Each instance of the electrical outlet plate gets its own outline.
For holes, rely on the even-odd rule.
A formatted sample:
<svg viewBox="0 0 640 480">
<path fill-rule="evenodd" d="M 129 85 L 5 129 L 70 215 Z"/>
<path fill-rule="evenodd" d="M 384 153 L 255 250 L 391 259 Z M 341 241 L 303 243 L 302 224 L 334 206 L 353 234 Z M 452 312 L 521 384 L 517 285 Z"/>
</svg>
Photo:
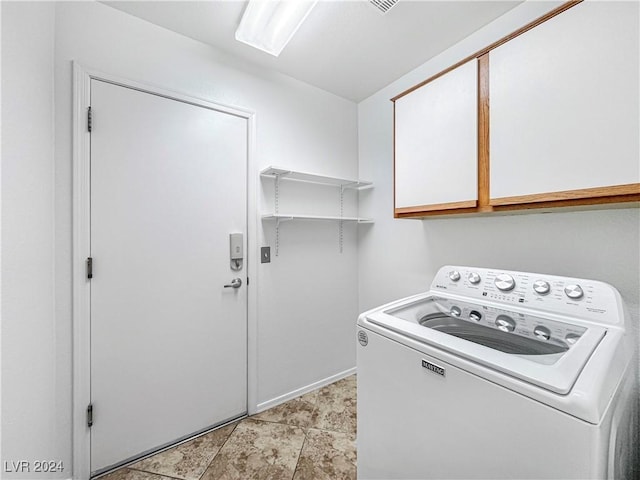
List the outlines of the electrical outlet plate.
<svg viewBox="0 0 640 480">
<path fill-rule="evenodd" d="M 261 247 L 261 263 L 270 263 L 270 247 L 268 246 L 264 246 L 266 247 Z"/>
</svg>

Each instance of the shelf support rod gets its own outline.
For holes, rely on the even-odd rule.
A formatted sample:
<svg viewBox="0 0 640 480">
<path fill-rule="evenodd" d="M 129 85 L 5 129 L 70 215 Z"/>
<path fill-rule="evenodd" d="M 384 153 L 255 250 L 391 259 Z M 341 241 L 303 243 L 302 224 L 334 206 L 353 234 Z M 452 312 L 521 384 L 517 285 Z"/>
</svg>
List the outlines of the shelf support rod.
<svg viewBox="0 0 640 480">
<path fill-rule="evenodd" d="M 274 194 L 274 211 L 277 216 L 279 213 L 279 188 L 281 173 L 275 173 Z M 280 222 L 280 218 L 276 218 L 275 243 L 275 256 L 277 257 L 279 254 L 279 244 Z"/>
<path fill-rule="evenodd" d="M 343 227 L 344 205 L 344 192 L 345 186 L 341 184 L 340 189 L 340 210 L 339 233 L 339 250 L 342 255 L 343 252 Z"/>
<path fill-rule="evenodd" d="M 279 190 L 280 178 L 282 174 L 278 173 L 276 175 L 275 173 L 274 194 L 274 209 L 276 216 L 279 212 Z"/>
</svg>

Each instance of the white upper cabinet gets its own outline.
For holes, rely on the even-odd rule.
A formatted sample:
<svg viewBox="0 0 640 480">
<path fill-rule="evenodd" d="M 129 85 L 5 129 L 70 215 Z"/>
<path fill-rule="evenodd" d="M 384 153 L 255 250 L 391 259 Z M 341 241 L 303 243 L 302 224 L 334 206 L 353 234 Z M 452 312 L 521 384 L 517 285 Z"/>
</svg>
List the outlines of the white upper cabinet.
<svg viewBox="0 0 640 480">
<path fill-rule="evenodd" d="M 473 59 L 407 93 L 395 100 L 395 207 L 396 213 L 442 209 L 472 207 L 476 206 L 478 197 L 477 164 L 478 113 L 477 104 L 477 87 L 478 83 L 477 60 Z"/>
<path fill-rule="evenodd" d="M 639 4 L 635 2 L 583 2 L 490 51 L 490 205 L 504 205 L 559 198 L 567 199 L 627 193 L 640 181 L 639 118 Z M 435 132 L 448 140 L 446 146 L 455 143 L 460 139 L 467 145 L 467 137 L 450 130 L 448 124 Z M 420 149 L 425 141 L 410 143 L 402 138 L 407 150 Z M 405 165 L 404 154 L 410 158 L 409 163 L 413 169 L 419 159 L 403 153 L 400 164 Z M 435 184 L 445 177 L 445 186 L 451 183 L 451 177 L 435 176 Z M 403 196 L 401 201 L 410 203 L 421 198 Z M 453 167 L 457 172 L 464 168 L 462 162 Z M 421 174 L 432 173 L 430 166 Z M 618 187 L 605 189 L 598 193 L 599 187 Z M 564 195 L 547 195 L 564 191 Z"/>
<path fill-rule="evenodd" d="M 640 2 L 586 1 L 580 3 L 567 2 L 395 97 L 394 124 L 395 218 L 529 210 L 537 208 L 576 207 L 627 203 L 640 206 Z"/>
</svg>

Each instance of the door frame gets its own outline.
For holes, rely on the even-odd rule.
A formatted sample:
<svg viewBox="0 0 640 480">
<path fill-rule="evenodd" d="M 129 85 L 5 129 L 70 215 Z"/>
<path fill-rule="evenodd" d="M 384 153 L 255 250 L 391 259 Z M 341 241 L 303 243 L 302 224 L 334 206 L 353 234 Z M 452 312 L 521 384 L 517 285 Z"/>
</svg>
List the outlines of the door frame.
<svg viewBox="0 0 640 480">
<path fill-rule="evenodd" d="M 251 280 L 251 287 L 247 291 L 247 413 L 252 414 L 257 412 L 257 295 L 258 280 L 256 256 L 249 254 L 258 250 L 258 225 L 257 204 L 258 172 L 255 157 L 255 112 L 247 109 L 225 105 L 152 85 L 141 83 L 87 68 L 73 61 L 73 157 L 72 206 L 73 210 L 72 265 L 72 278 L 73 370 L 72 418 L 73 446 L 73 479 L 87 480 L 91 475 L 90 456 L 90 430 L 87 426 L 87 407 L 91 401 L 90 336 L 90 282 L 86 277 L 86 260 L 90 255 L 90 138 L 88 130 L 88 109 L 90 102 L 91 80 L 97 80 L 182 102 L 211 109 L 246 119 L 247 123 L 247 206 L 246 231 L 247 241 L 246 274 Z"/>
</svg>

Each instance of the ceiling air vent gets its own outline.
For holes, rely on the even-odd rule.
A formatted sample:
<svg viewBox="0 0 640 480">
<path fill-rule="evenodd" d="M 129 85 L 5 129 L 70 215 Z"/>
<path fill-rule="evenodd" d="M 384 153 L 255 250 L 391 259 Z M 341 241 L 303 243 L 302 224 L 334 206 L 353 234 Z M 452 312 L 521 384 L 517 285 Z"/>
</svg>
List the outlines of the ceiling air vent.
<svg viewBox="0 0 640 480">
<path fill-rule="evenodd" d="M 373 6 L 379 11 L 383 14 L 387 13 L 393 6 L 397 4 L 398 0 L 369 0 L 369 3 Z"/>
</svg>

